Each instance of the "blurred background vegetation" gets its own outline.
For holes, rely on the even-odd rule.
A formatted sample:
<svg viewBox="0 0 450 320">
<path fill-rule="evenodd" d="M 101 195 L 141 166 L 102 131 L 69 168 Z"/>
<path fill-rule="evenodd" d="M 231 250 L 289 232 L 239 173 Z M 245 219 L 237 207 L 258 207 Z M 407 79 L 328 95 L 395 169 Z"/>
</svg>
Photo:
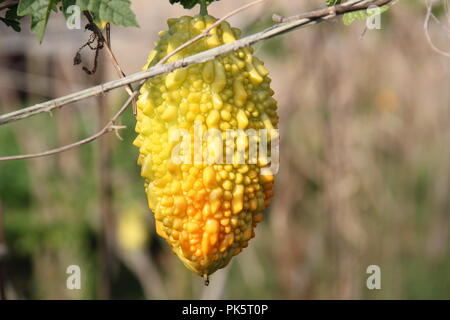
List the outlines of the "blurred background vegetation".
<svg viewBox="0 0 450 320">
<path fill-rule="evenodd" d="M 397 3 L 382 19 L 382 29 L 364 32 L 363 21 L 344 28 L 340 19 L 290 33 L 256 46 L 256 54 L 264 59 L 270 71 L 279 106 L 281 137 L 280 171 L 276 178 L 276 195 L 248 248 L 235 258 L 229 267 L 213 274 L 209 287 L 204 287 L 202 279 L 189 272 L 156 234 L 136 162 L 138 150 L 131 144 L 135 136 L 133 118 L 130 111 L 120 121 L 129 128 L 121 131 L 122 141 L 112 134 L 87 145 L 50 157 L 0 163 L 0 209 L 7 254 L 2 261 L 6 296 L 10 299 L 162 299 L 228 298 L 233 299 L 385 299 L 450 298 L 450 160 L 450 60 L 432 51 L 425 38 L 423 28 L 426 9 L 424 1 L 404 0 Z M 72 63 L 74 55 L 90 34 L 81 30 L 68 30 L 62 17 L 53 17 L 42 45 L 25 29 L 20 35 L 0 25 L 0 114 L 117 78 L 107 56 L 102 57 L 97 74 L 90 77 Z M 125 90 L 121 89 L 104 96 L 82 101 L 50 114 L 44 114 L 0 127 L 0 156 L 37 152 L 76 141 L 97 131 L 126 98 Z M 166 29 L 166 19 L 190 13 L 165 1 L 134 0 L 132 4 L 141 28 L 112 28 L 112 47 L 126 73 L 137 72 L 145 62 L 158 31 Z M 249 34 L 270 25 L 272 13 L 289 15 L 323 7 L 324 1 L 296 1 L 280 0 L 252 8 L 231 19 L 231 23 Z M 450 51 L 448 33 L 441 28 L 447 24 L 446 7 L 441 5 L 435 12 L 444 25 L 433 22 L 429 31 L 437 45 Z M 73 264 L 81 266 L 82 290 L 68 290 L 66 268 Z M 368 290 L 366 268 L 373 264 L 381 266 L 382 290 Z M 237 0 L 223 0 L 210 6 L 210 14 L 219 17 L 242 4 Z M 83 64 L 92 64 L 93 53 L 84 50 Z"/>
</svg>

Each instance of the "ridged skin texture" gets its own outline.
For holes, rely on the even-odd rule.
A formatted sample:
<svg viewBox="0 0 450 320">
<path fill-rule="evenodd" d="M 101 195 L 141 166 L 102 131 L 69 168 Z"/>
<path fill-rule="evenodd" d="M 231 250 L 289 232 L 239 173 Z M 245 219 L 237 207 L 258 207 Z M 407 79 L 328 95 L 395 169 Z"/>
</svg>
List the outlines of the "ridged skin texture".
<svg viewBox="0 0 450 320">
<path fill-rule="evenodd" d="M 227 129 L 273 129 L 277 127 L 278 119 L 267 70 L 261 61 L 252 55 L 252 48 L 245 48 L 216 58 L 212 61 L 196 65 L 148 80 L 141 90 L 137 104 L 138 108 L 136 130 L 138 135 L 134 143 L 139 148 L 140 154 L 138 160 L 141 170 L 149 205 L 155 216 L 157 233 L 167 241 L 177 255 L 188 268 L 201 276 L 208 275 L 228 264 L 232 257 L 248 245 L 248 241 L 255 235 L 254 228 L 263 218 L 263 211 L 269 204 L 269 200 L 273 195 L 273 175 L 261 175 L 261 169 L 268 164 L 264 159 L 258 159 L 257 163 L 231 164 L 199 164 L 173 163 L 171 155 L 176 142 L 171 142 L 169 137 L 173 129 L 184 129 L 193 135 L 195 122 L 201 124 L 203 131 L 214 127 L 224 135 Z M 168 20 L 169 31 L 160 32 L 160 37 L 144 68 L 154 65 L 171 51 L 208 28 L 216 19 L 210 16 L 183 17 Z M 169 62 L 236 40 L 241 32 L 225 22 L 211 31 L 212 35 L 199 41 L 172 57 Z M 207 141 L 202 141 L 205 148 Z"/>
</svg>

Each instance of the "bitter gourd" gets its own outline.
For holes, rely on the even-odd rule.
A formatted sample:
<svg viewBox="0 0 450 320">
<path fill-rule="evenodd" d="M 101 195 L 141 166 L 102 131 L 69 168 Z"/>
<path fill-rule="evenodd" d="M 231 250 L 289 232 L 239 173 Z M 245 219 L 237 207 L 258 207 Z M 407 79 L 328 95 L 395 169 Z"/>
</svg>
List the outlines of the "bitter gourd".
<svg viewBox="0 0 450 320">
<path fill-rule="evenodd" d="M 177 143 L 171 140 L 171 134 L 178 128 L 194 134 L 195 122 L 204 130 L 215 129 L 224 135 L 231 129 L 262 129 L 275 130 L 278 124 L 277 105 L 270 87 L 269 73 L 262 61 L 253 56 L 253 48 L 247 47 L 218 57 L 211 61 L 195 65 L 147 80 L 141 89 L 137 103 L 136 130 L 138 135 L 134 142 L 139 149 L 138 163 L 141 167 L 141 174 L 145 181 L 145 188 L 149 206 L 154 213 L 157 233 L 167 241 L 172 249 L 189 269 L 202 276 L 208 275 L 228 264 L 231 258 L 248 245 L 248 241 L 255 235 L 254 228 L 263 218 L 263 211 L 269 204 L 269 200 L 273 195 L 273 174 L 261 175 L 261 170 L 268 166 L 267 159 L 258 158 L 257 163 L 195 163 L 178 163 L 170 158 Z M 202 32 L 217 20 L 213 16 L 186 16 L 168 20 L 169 30 L 160 32 L 160 36 L 149 56 L 145 69 L 155 64 L 179 46 Z M 211 35 L 193 44 L 171 57 L 168 63 L 217 46 L 234 41 L 240 36 L 240 31 L 224 22 L 211 31 Z M 207 140 L 201 143 L 207 150 Z M 248 149 L 248 139 L 243 144 Z"/>
</svg>

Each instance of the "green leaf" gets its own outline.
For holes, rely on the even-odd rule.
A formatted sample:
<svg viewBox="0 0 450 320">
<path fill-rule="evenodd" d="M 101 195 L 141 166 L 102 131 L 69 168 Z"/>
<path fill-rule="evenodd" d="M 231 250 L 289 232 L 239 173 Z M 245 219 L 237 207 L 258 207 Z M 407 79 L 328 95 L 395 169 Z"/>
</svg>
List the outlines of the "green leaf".
<svg viewBox="0 0 450 320">
<path fill-rule="evenodd" d="M 117 25 L 128 26 L 132 26 L 139 27 L 138 23 L 136 21 L 135 16 L 133 12 L 130 7 L 131 3 L 129 0 L 76 0 L 76 4 L 79 6 L 82 11 L 88 10 L 93 14 L 96 21 L 110 22 Z"/>
<path fill-rule="evenodd" d="M 75 5 L 76 4 L 76 0 L 61 0 L 62 7 L 64 10 L 71 6 L 71 5 Z"/>
<path fill-rule="evenodd" d="M 341 4 L 341 0 L 326 0 L 326 5 L 329 6 L 335 6 Z"/>
<path fill-rule="evenodd" d="M 13 29 L 17 32 L 21 31 L 20 21 L 19 20 L 23 17 L 18 16 L 17 13 L 17 5 L 13 7 L 12 7 L 7 10 L 5 15 L 4 18 L 0 17 L 0 20 L 4 22 L 5 24 Z"/>
<path fill-rule="evenodd" d="M 55 4 L 55 0 L 21 0 L 18 5 L 17 14 L 21 16 L 31 15 L 31 30 L 37 37 L 40 43 L 42 42 L 50 13 L 50 11 L 54 8 Z"/>
<path fill-rule="evenodd" d="M 361 10 L 357 11 L 346 13 L 343 16 L 343 24 L 347 26 L 351 24 L 355 21 L 359 20 L 363 20 L 367 19 L 367 15 L 365 11 L 366 10 Z"/>
<path fill-rule="evenodd" d="M 343 16 L 343 24 L 347 26 L 358 20 L 366 20 L 366 19 L 375 15 L 379 12 L 376 10 L 371 11 L 370 9 L 366 10 L 367 9 L 363 10 L 360 10 L 352 12 L 346 13 Z M 380 7 L 379 14 L 381 14 L 385 12 L 389 9 L 389 5 L 385 5 Z"/>
<path fill-rule="evenodd" d="M 66 20 L 71 14 L 67 12 L 67 9 L 71 6 L 76 4 L 76 0 L 61 0 L 62 7 L 62 11 L 65 18 Z"/>
<path fill-rule="evenodd" d="M 170 0 L 170 4 L 179 3 L 186 9 L 192 9 L 195 5 L 200 4 L 201 0 Z M 218 0 L 206 0 L 206 5 L 208 5 L 215 1 L 220 1 Z"/>
</svg>

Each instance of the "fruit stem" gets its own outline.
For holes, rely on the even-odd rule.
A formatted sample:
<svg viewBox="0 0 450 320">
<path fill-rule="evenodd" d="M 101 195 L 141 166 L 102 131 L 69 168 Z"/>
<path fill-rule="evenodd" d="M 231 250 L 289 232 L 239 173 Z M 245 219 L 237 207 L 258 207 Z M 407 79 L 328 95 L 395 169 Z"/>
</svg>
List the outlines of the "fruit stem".
<svg viewBox="0 0 450 320">
<path fill-rule="evenodd" d="M 200 15 L 203 16 L 209 15 L 208 14 L 206 0 L 200 0 Z"/>
</svg>

